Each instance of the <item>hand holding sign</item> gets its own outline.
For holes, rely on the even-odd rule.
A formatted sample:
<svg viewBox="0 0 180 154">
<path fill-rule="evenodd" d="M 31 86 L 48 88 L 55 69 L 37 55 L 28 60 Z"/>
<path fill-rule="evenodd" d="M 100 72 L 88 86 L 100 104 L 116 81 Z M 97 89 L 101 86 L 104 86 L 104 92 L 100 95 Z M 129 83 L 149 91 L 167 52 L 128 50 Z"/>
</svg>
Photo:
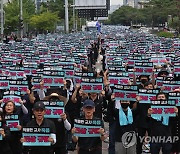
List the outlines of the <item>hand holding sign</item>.
<svg viewBox="0 0 180 154">
<path fill-rule="evenodd" d="M 178 114 L 178 108 L 176 107 L 175 106 L 174 111 L 176 114 L 177 116 Z"/>
<path fill-rule="evenodd" d="M 19 131 L 22 129 L 22 126 L 20 125 L 15 126 L 17 127 Z"/>
<path fill-rule="evenodd" d="M 54 143 L 54 139 L 51 137 L 49 137 L 48 140 L 49 143 L 50 141 L 52 145 Z"/>
<path fill-rule="evenodd" d="M 65 121 L 67 118 L 66 114 L 65 113 L 61 113 L 63 114 L 60 114 L 61 118 Z"/>
<path fill-rule="evenodd" d="M 151 116 L 152 112 L 153 114 L 153 109 L 151 108 L 149 108 L 148 111 L 148 116 Z"/>
<path fill-rule="evenodd" d="M 101 128 L 97 131 L 101 134 L 101 136 L 105 135 L 105 132 L 103 128 Z"/>
<path fill-rule="evenodd" d="M 5 136 L 5 133 L 3 128 L 0 129 L 0 133 L 4 139 Z"/>
</svg>

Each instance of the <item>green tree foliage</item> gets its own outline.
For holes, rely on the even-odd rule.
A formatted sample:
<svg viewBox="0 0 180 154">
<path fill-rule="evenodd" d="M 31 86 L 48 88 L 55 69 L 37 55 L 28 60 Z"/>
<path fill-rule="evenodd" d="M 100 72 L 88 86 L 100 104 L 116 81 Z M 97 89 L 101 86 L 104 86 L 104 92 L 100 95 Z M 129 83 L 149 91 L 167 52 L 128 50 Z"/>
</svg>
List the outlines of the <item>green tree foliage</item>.
<svg viewBox="0 0 180 154">
<path fill-rule="evenodd" d="M 180 10 L 178 9 L 180 5 L 180 1 L 178 0 L 151 0 L 149 3 L 145 4 L 144 8 L 142 9 L 138 9 L 127 6 L 123 6 L 111 14 L 109 19 L 106 23 L 115 24 L 130 25 L 130 23 L 135 24 L 145 24 L 148 26 L 157 26 L 164 25 L 168 20 L 168 15 L 171 15 L 172 17 L 172 18 L 180 16 Z M 173 25 L 176 25 L 177 27 L 177 17 Z"/>
<path fill-rule="evenodd" d="M 13 1 L 9 1 L 4 7 L 5 15 L 5 33 L 8 33 L 13 32 L 18 30 L 20 25 L 20 13 L 19 0 L 11 0 Z M 35 13 L 35 9 L 34 2 L 31 0 L 23 0 L 23 19 L 24 23 L 29 23 L 29 20 L 31 16 Z"/>
<path fill-rule="evenodd" d="M 55 30 L 56 23 L 57 23 L 59 19 L 58 20 L 58 16 L 56 12 L 54 13 L 52 13 L 48 11 L 46 12 L 44 12 L 40 14 L 35 15 L 30 18 L 30 26 L 33 26 L 31 27 L 35 29 L 39 32 L 42 33 L 47 31 L 51 31 Z"/>
</svg>

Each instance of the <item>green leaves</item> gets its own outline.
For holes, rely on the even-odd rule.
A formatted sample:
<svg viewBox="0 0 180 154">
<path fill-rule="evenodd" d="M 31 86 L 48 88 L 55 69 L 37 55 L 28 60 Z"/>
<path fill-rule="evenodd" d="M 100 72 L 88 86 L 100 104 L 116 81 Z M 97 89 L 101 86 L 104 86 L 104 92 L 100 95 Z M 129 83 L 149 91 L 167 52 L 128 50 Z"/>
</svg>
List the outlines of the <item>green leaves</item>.
<svg viewBox="0 0 180 154">
<path fill-rule="evenodd" d="M 44 12 L 40 14 L 36 15 L 33 15 L 30 19 L 30 25 L 37 30 L 41 32 L 49 30 L 47 31 L 53 31 L 55 28 L 56 23 L 59 21 L 57 13 L 58 12 L 52 13 L 48 11 L 49 12 Z"/>
<path fill-rule="evenodd" d="M 138 9 L 127 6 L 123 6 L 110 15 L 110 19 L 109 19 L 108 23 L 115 24 L 130 25 L 131 22 L 136 25 L 142 23 L 147 25 L 148 26 L 155 26 L 164 25 L 166 21 L 167 23 L 168 18 L 168 15 L 172 15 L 174 17 L 178 17 L 178 6 L 180 2 L 180 1 L 176 0 L 152 0 L 148 3 L 144 5 L 146 6 L 142 9 Z"/>
<path fill-rule="evenodd" d="M 4 6 L 5 16 L 5 33 L 7 34 L 18 30 L 20 25 L 20 13 L 19 0 L 13 0 L 11 1 Z M 31 0 L 23 0 L 23 19 L 24 23 L 28 23 L 31 16 L 35 13 L 35 9 L 34 2 Z"/>
</svg>

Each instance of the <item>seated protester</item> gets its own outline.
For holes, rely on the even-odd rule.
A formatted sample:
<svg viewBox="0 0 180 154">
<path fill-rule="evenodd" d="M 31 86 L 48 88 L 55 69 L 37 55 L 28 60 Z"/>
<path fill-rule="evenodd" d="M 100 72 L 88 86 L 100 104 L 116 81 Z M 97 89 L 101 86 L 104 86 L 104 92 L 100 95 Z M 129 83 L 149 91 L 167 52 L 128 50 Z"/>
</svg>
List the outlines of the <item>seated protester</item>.
<svg viewBox="0 0 180 154">
<path fill-rule="evenodd" d="M 0 147 L 1 151 L 0 153 L 3 154 L 12 154 L 12 152 L 8 141 L 11 133 L 10 132 L 9 126 L 8 128 L 6 125 L 5 120 L 3 116 L 3 114 L 4 113 L 0 112 L 0 135 L 2 138 L 2 140 L 0 140 Z"/>
<path fill-rule="evenodd" d="M 68 117 L 66 113 L 63 113 L 59 116 L 61 116 L 61 119 L 49 119 L 52 120 L 54 122 L 56 130 L 59 130 L 57 131 L 56 132 L 56 142 L 53 146 L 54 154 L 58 154 L 58 153 L 62 154 L 66 154 L 67 153 L 66 148 L 66 129 L 68 132 L 71 128 L 71 123 L 70 125 Z M 49 96 L 48 102 L 49 101 L 61 101 L 58 96 L 52 96 L 52 93 L 50 98 Z"/>
<path fill-rule="evenodd" d="M 102 128 L 99 129 L 99 133 L 101 134 L 101 137 L 78 137 L 73 135 L 72 137 L 73 141 L 78 143 L 78 154 L 102 154 L 102 140 L 103 142 L 106 138 L 105 131 L 104 132 L 104 127 L 102 124 Z M 91 100 L 87 99 L 86 101 L 85 99 L 83 106 L 84 118 L 87 119 L 99 119 L 94 116 L 95 108 L 95 103 Z M 72 134 L 73 134 L 77 131 L 76 130 L 74 127 L 72 130 Z"/>
<path fill-rule="evenodd" d="M 125 100 L 121 100 L 120 102 L 118 101 L 114 101 L 113 106 L 113 112 L 112 110 L 115 120 L 116 123 L 115 128 L 115 153 L 118 154 L 136 154 L 136 139 L 133 144 L 125 147 L 125 142 L 127 141 L 122 140 L 122 136 L 126 133 L 131 132 L 132 137 L 134 137 L 136 136 L 135 129 L 134 119 L 136 115 L 136 110 L 132 109 L 130 109 L 130 102 Z"/>
<path fill-rule="evenodd" d="M 51 142 L 51 145 L 54 145 L 56 142 L 56 131 L 54 123 L 51 120 L 44 118 L 45 112 L 46 111 L 45 106 L 43 102 L 36 102 L 33 107 L 34 120 L 33 118 L 29 123 L 28 122 L 26 126 L 29 127 L 44 128 L 42 127 L 49 128 L 50 130 L 50 137 L 48 139 L 49 142 Z M 52 146 L 49 147 L 40 146 L 36 146 L 34 147 L 29 147 L 29 153 L 27 154 L 53 154 L 53 150 Z M 21 142 L 25 142 L 25 139 L 23 138 L 21 138 Z"/>
<path fill-rule="evenodd" d="M 20 98 L 21 107 L 16 107 L 14 102 L 10 100 L 4 104 L 3 109 L 3 113 L 4 117 L 14 114 L 18 114 L 19 115 L 19 119 L 20 125 L 17 125 L 17 127 L 18 131 L 11 131 L 11 134 L 9 140 L 9 144 L 11 148 L 13 154 L 18 154 L 22 153 L 22 145 L 20 141 L 21 135 L 22 137 L 22 131 L 21 133 L 22 127 L 22 118 L 23 114 L 27 114 L 28 112 L 27 108 L 24 105 L 22 100 Z"/>
<path fill-rule="evenodd" d="M 164 137 L 166 139 L 172 136 L 171 132 L 171 128 L 169 122 L 169 117 L 163 117 L 160 119 L 157 117 L 152 117 L 151 120 L 151 136 L 154 137 Z M 162 141 L 163 142 L 155 143 L 151 143 L 150 146 L 151 154 L 157 154 L 159 153 L 161 148 L 162 148 L 162 153 L 165 154 L 170 154 L 172 146 L 170 142 L 165 143 Z M 168 97 L 166 93 L 161 92 L 156 95 L 156 100 L 162 101 L 164 100 L 168 100 Z M 150 107 L 148 110 L 148 116 L 151 116 L 152 112 L 152 110 Z M 178 110 L 175 106 L 175 113 L 178 114 Z"/>
</svg>

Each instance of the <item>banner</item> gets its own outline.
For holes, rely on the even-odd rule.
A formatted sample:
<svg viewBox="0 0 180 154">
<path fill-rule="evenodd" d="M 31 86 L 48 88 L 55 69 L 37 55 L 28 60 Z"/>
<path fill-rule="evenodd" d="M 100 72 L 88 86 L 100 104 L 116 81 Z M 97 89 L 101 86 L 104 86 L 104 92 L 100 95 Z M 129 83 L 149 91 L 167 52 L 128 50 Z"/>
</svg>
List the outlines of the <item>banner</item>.
<svg viewBox="0 0 180 154">
<path fill-rule="evenodd" d="M 156 100 L 156 96 L 158 92 L 159 94 L 159 90 L 154 89 L 154 90 L 140 89 L 139 90 L 139 94 L 138 94 L 140 98 L 139 104 L 140 103 L 145 103 L 149 104 L 152 102 L 150 101 Z"/>
<path fill-rule="evenodd" d="M 2 122 L 0 122 L 0 130 L 4 129 L 2 127 Z M 0 135 L 0 141 L 3 140 L 1 133 Z"/>
<path fill-rule="evenodd" d="M 169 95 L 169 99 L 171 99 L 175 100 L 175 105 L 180 107 L 180 92 L 169 92 L 168 95 Z"/>
<path fill-rule="evenodd" d="M 45 76 L 47 75 L 43 76 L 44 84 L 46 86 L 57 86 L 55 87 L 59 86 L 62 86 L 64 83 L 64 77 L 60 76 Z"/>
<path fill-rule="evenodd" d="M 54 102 L 53 100 L 53 102 L 43 101 L 44 105 L 45 103 L 46 112 L 44 116 L 46 118 L 60 119 L 62 117 L 59 115 L 65 112 L 64 109 L 65 111 L 64 107 L 64 103 L 63 102 L 59 102 L 58 100 L 58 102 Z"/>
<path fill-rule="evenodd" d="M 151 101 L 152 105 L 151 104 L 152 112 L 151 116 L 153 117 L 157 117 L 155 116 L 160 117 L 158 116 L 163 117 L 168 117 L 166 116 L 170 117 L 174 117 L 176 116 L 175 109 L 175 100 L 170 100 L 166 101 Z"/>
<path fill-rule="evenodd" d="M 41 128 L 37 127 L 39 128 L 33 127 L 34 128 L 30 127 L 25 127 L 24 129 L 23 127 L 23 131 L 22 135 L 25 140 L 25 142 L 23 142 L 23 146 L 51 146 L 51 144 L 48 140 L 48 139 L 50 136 L 50 129 L 48 128 Z"/>
<path fill-rule="evenodd" d="M 9 89 L 9 81 L 7 80 L 0 80 L 0 89 Z"/>
<path fill-rule="evenodd" d="M 10 115 L 7 115 L 5 116 L 6 124 L 10 129 L 10 131 L 18 131 L 20 130 L 16 127 L 19 125 L 20 125 L 19 119 L 19 115 L 15 115 L 14 114 Z"/>
<path fill-rule="evenodd" d="M 100 137 L 101 135 L 98 131 L 101 127 L 102 129 L 102 120 L 96 120 L 92 119 L 94 120 L 79 119 L 75 119 L 74 122 L 74 126 L 76 129 L 76 134 L 75 132 L 74 136 L 83 137 Z"/>
<path fill-rule="evenodd" d="M 163 92 L 167 92 L 166 93 L 174 91 L 175 89 L 179 89 L 180 85 L 180 81 L 163 81 L 163 88 L 164 86 Z"/>
<path fill-rule="evenodd" d="M 132 101 L 136 101 L 137 93 L 138 95 L 137 86 L 133 85 L 115 85 L 114 88 L 115 88 L 114 91 L 115 96 L 115 100 L 123 100 Z"/>
<path fill-rule="evenodd" d="M 85 78 L 83 77 L 81 81 L 81 86 L 84 92 L 89 93 L 94 93 L 92 92 L 96 93 L 100 93 L 103 89 L 103 78 Z"/>
</svg>

